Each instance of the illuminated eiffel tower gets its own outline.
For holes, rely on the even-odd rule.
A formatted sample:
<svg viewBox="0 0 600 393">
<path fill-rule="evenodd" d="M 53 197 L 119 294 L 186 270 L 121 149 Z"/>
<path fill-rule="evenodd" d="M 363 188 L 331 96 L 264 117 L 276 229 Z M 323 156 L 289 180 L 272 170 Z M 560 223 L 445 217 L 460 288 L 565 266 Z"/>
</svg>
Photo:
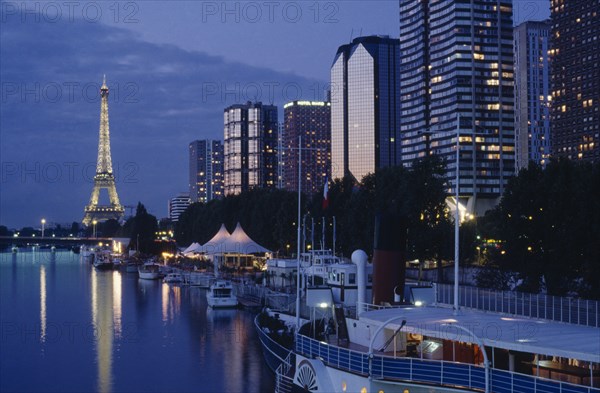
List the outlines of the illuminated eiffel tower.
<svg viewBox="0 0 600 393">
<path fill-rule="evenodd" d="M 89 203 L 84 210 L 85 214 L 83 220 L 83 224 L 88 226 L 95 222 L 105 221 L 111 219 L 121 219 L 124 215 L 124 207 L 120 204 L 115 185 L 115 179 L 113 174 L 110 147 L 109 119 L 108 114 L 108 100 L 109 90 L 106 84 L 105 76 L 100 90 L 101 98 L 101 109 L 99 135 L 98 156 L 96 172 L 94 179 L 94 185 Z M 99 197 L 101 189 L 107 189 L 109 196 L 110 205 L 98 205 Z"/>
</svg>

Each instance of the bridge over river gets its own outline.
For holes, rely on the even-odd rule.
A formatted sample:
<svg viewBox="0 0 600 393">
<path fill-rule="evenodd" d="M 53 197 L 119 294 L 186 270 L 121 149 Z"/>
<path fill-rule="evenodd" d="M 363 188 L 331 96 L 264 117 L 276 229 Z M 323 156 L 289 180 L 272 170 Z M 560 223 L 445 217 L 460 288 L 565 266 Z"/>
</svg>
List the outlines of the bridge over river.
<svg viewBox="0 0 600 393">
<path fill-rule="evenodd" d="M 68 237 L 28 237 L 0 236 L 0 248 L 16 246 L 18 247 L 23 246 L 27 246 L 38 245 L 42 247 L 45 246 L 54 246 L 58 248 L 67 248 L 75 246 L 88 245 L 96 245 L 100 243 L 107 244 L 111 244 L 114 238 L 104 238 Z"/>
</svg>

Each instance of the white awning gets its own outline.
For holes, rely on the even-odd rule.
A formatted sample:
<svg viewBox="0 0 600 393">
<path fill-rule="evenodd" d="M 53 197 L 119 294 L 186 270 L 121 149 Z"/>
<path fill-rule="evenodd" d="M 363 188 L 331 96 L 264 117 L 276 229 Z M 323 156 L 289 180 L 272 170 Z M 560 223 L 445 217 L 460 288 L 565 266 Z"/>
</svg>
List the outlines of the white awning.
<svg viewBox="0 0 600 393">
<path fill-rule="evenodd" d="M 401 329 L 405 332 L 419 334 L 437 338 L 477 344 L 477 339 L 450 324 L 459 325 L 471 331 L 487 346 L 530 353 L 557 356 L 600 363 L 600 329 L 592 327 L 494 313 L 463 309 L 455 316 L 452 309 L 437 307 L 408 307 L 404 308 L 394 308 L 365 312 L 358 317 L 361 321 L 374 325 L 379 325 L 394 317 L 399 318 L 385 327 L 394 330 L 399 328 L 402 320 L 406 320 L 406 325 Z"/>
</svg>

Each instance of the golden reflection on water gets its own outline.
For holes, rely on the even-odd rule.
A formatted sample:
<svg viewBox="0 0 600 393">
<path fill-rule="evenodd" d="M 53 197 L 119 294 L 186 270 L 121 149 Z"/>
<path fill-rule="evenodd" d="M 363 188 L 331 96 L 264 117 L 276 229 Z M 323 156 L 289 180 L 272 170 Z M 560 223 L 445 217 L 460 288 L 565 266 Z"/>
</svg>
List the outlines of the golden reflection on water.
<svg viewBox="0 0 600 393">
<path fill-rule="evenodd" d="M 120 338 L 122 333 L 122 277 L 120 271 L 113 271 L 112 280 L 113 278 L 113 289 L 112 293 L 113 307 L 113 317 L 114 333 L 116 338 Z"/>
<path fill-rule="evenodd" d="M 172 286 L 166 283 L 162 283 L 162 288 L 161 286 L 162 294 L 161 300 L 162 310 L 162 321 L 164 322 L 173 321 L 180 311 L 181 305 L 181 288 L 178 286 Z"/>
<path fill-rule="evenodd" d="M 122 330 L 122 278 L 120 272 L 116 271 L 110 272 L 97 272 L 94 268 L 91 273 L 91 298 L 92 320 L 96 350 L 96 361 L 98 368 L 98 392 L 105 393 L 112 391 L 113 377 L 112 373 L 113 357 L 113 344 L 115 336 L 120 337 Z"/>
<path fill-rule="evenodd" d="M 46 311 L 47 298 L 46 283 L 46 269 L 43 263 L 40 267 L 40 342 L 44 343 L 46 339 L 47 318 Z"/>
</svg>

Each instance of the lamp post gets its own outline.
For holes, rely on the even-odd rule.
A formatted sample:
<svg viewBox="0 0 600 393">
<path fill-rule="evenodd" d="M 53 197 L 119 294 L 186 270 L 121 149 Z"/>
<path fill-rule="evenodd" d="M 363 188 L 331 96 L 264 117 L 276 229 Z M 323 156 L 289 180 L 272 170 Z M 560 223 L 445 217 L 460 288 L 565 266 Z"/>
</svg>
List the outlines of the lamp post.
<svg viewBox="0 0 600 393">
<path fill-rule="evenodd" d="M 459 227 L 460 223 L 459 204 L 459 195 L 460 173 L 460 118 L 460 111 L 457 116 L 456 137 L 456 158 L 455 181 L 455 231 L 454 260 L 455 258 L 454 267 L 454 315 L 458 315 L 459 311 L 459 237 Z"/>
<path fill-rule="evenodd" d="M 96 227 L 97 221 L 95 220 L 94 219 L 92 223 L 93 225 L 93 238 L 96 238 Z"/>
<path fill-rule="evenodd" d="M 42 227 L 41 232 L 41 237 L 44 238 L 45 225 L 46 221 L 43 217 L 41 220 Z"/>
<path fill-rule="evenodd" d="M 489 363 L 487 355 L 484 344 L 479 337 L 475 335 L 472 331 L 463 326 L 459 325 L 455 323 L 445 323 L 440 325 L 442 326 L 455 327 L 466 332 L 474 338 L 474 340 L 481 349 L 483 354 L 484 361 L 485 385 L 485 393 L 490 393 L 489 380 Z"/>
<path fill-rule="evenodd" d="M 460 168 L 460 119 L 461 121 L 460 113 L 457 114 L 456 135 L 456 144 L 455 167 L 455 214 L 454 219 L 455 223 L 454 228 L 454 236 L 455 240 L 454 249 L 454 297 L 453 314 L 458 316 L 459 310 L 459 259 L 460 255 L 459 248 L 459 228 L 460 224 L 459 201 Z M 427 130 L 424 134 L 433 134 L 434 132 Z M 429 152 L 429 142 L 427 142 L 427 149 Z"/>
</svg>

